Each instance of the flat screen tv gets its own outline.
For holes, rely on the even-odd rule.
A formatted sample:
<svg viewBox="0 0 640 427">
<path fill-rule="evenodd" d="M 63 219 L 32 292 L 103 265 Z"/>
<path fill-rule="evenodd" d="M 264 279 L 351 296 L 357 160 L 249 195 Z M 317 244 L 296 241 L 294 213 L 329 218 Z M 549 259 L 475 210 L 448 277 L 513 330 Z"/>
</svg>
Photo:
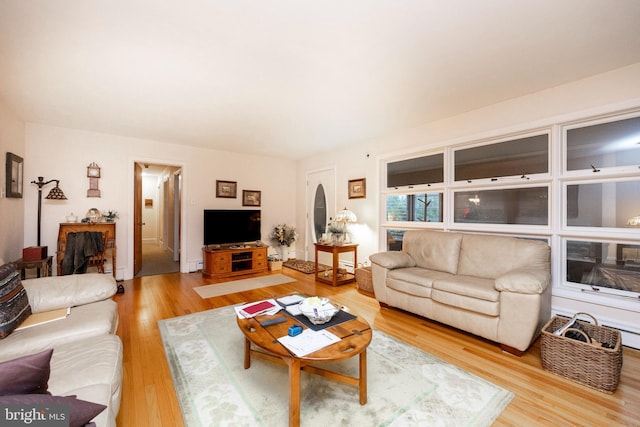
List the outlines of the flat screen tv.
<svg viewBox="0 0 640 427">
<path fill-rule="evenodd" d="M 250 242 L 261 241 L 261 210 L 204 210 L 204 245 L 216 245 L 239 244 Z"/>
</svg>

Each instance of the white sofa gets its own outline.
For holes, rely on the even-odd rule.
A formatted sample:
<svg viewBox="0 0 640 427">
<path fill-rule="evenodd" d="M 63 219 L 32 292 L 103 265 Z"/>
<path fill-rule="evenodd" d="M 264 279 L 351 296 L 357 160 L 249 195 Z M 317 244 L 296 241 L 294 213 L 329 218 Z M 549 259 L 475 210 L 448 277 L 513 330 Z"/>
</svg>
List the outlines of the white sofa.
<svg viewBox="0 0 640 427">
<path fill-rule="evenodd" d="M 122 370 L 122 342 L 115 333 L 118 325 L 117 303 L 111 299 L 117 289 L 117 284 L 111 275 L 95 273 L 22 280 L 22 284 L 26 291 L 33 314 L 63 308 L 71 307 L 69 315 L 65 318 L 22 329 L 18 328 L 5 338 L 0 340 L 0 362 L 7 361 L 53 348 L 50 364 L 51 371 L 47 390 L 54 396 L 77 395 L 78 399 L 106 405 L 106 409 L 93 419 L 97 427 L 115 427 L 121 396 Z"/>
<path fill-rule="evenodd" d="M 499 343 L 505 351 L 520 356 L 537 337 L 545 323 L 550 318 L 551 304 L 550 248 L 545 242 L 508 237 L 433 231 L 411 230 L 404 233 L 402 250 L 378 253 L 371 256 L 374 293 L 382 306 L 399 308 L 457 328 Z"/>
</svg>

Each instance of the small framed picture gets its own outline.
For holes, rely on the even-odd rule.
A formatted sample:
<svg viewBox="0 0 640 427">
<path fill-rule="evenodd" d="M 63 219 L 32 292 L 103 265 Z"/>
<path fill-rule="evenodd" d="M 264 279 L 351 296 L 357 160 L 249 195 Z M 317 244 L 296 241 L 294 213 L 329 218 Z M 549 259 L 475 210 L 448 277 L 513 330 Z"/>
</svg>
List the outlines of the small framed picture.
<svg viewBox="0 0 640 427">
<path fill-rule="evenodd" d="M 348 199 L 361 198 L 366 198 L 366 181 L 365 177 L 360 179 L 348 180 Z"/>
<path fill-rule="evenodd" d="M 11 198 L 22 198 L 23 188 L 23 158 L 7 151 L 6 156 L 6 197 Z"/>
<path fill-rule="evenodd" d="M 242 203 L 243 206 L 261 206 L 261 191 L 249 190 L 243 190 L 243 194 Z"/>
<path fill-rule="evenodd" d="M 237 198 L 237 182 L 216 180 L 216 197 L 221 198 Z"/>
</svg>

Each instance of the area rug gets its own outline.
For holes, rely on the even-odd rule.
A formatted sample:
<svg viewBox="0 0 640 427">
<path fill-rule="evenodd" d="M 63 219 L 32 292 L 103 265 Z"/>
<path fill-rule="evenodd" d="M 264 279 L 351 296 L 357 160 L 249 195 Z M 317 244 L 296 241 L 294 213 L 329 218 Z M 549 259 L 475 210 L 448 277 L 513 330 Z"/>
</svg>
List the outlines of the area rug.
<svg viewBox="0 0 640 427">
<path fill-rule="evenodd" d="M 283 265 L 284 266 L 306 274 L 311 274 L 315 272 L 315 262 L 311 261 L 307 261 L 292 259 L 284 262 Z M 331 269 L 332 267 L 321 264 L 318 265 L 319 270 Z"/>
<path fill-rule="evenodd" d="M 368 375 L 368 401 L 366 405 L 359 405 L 357 388 L 304 372 L 301 373 L 301 426 L 490 426 L 513 397 L 512 393 L 375 329 L 367 353 Z M 237 327 L 233 306 L 217 309 L 159 321 L 159 328 L 186 426 L 286 426 L 288 422 L 288 372 L 285 366 L 254 357 L 250 369 L 243 369 L 244 337 Z M 358 357 L 331 364 L 330 368 L 357 377 Z"/>
<path fill-rule="evenodd" d="M 272 274 L 274 275 L 269 275 L 244 279 L 202 286 L 193 288 L 203 299 L 239 292 L 287 283 L 296 281 L 294 279 L 281 274 Z"/>
</svg>

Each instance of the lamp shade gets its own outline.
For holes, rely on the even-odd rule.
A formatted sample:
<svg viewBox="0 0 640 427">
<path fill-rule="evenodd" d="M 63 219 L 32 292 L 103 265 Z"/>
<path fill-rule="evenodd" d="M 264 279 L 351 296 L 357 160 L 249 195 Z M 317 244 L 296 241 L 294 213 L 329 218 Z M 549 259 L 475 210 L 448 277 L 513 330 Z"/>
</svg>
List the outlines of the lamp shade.
<svg viewBox="0 0 640 427">
<path fill-rule="evenodd" d="M 335 219 L 336 222 L 350 223 L 354 223 L 358 220 L 357 219 L 356 215 L 345 207 L 343 210 L 339 210 L 336 214 Z"/>
<path fill-rule="evenodd" d="M 67 200 L 67 198 L 63 192 L 59 187 L 57 183 L 56 182 L 56 187 L 52 188 L 48 195 L 44 198 L 46 199 L 55 200 Z"/>
</svg>

